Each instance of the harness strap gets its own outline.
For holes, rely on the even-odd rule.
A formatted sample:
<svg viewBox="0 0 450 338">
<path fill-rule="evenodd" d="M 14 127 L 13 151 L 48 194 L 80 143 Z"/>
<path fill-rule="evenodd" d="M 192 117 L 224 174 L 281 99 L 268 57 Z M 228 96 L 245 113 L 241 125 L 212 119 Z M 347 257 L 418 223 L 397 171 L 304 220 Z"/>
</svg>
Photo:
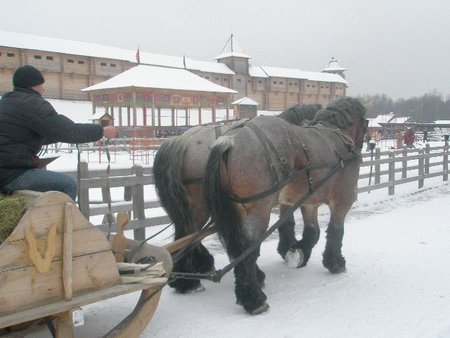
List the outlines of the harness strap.
<svg viewBox="0 0 450 338">
<path fill-rule="evenodd" d="M 228 127 L 223 133 L 222 129 L 223 125 L 220 125 L 214 126 L 216 140 L 221 136 L 231 131 L 232 130 L 243 127 L 247 121 L 248 120 L 242 120 L 240 122 Z M 185 185 L 202 184 L 203 182 L 203 177 L 195 177 L 191 178 L 186 178 L 181 181 Z"/>
<path fill-rule="evenodd" d="M 283 172 L 283 168 L 287 166 L 288 168 L 288 177 L 292 172 L 292 170 L 286 160 L 286 159 L 280 157 L 277 150 L 266 134 L 261 131 L 262 130 L 250 121 L 246 126 L 250 128 L 254 133 L 260 141 L 261 144 L 264 150 L 264 156 L 265 156 L 270 168 L 273 180 L 277 186 L 281 175 L 284 176 L 282 172 L 277 171 L 275 161 L 272 161 L 271 154 L 274 154 L 275 159 L 280 161 L 282 170 Z"/>
</svg>

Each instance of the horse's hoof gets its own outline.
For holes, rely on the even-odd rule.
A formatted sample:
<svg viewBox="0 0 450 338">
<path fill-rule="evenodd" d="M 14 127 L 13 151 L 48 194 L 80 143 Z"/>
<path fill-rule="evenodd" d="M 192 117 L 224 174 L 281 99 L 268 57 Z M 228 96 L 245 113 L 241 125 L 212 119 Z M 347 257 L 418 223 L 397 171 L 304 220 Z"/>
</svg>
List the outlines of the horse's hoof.
<svg viewBox="0 0 450 338">
<path fill-rule="evenodd" d="M 257 315 L 265 312 L 268 311 L 269 307 L 269 306 L 265 301 L 262 305 L 252 311 L 251 312 L 252 315 Z"/>
<path fill-rule="evenodd" d="M 289 268 L 299 268 L 303 263 L 304 259 L 304 255 L 302 250 L 301 249 L 297 249 L 293 250 L 291 249 L 285 254 L 285 258 L 284 258 L 286 263 Z"/>
<path fill-rule="evenodd" d="M 205 291 L 205 288 L 201 283 L 196 287 L 186 291 L 185 293 L 188 294 L 193 294 Z"/>
<path fill-rule="evenodd" d="M 205 291 L 205 287 L 200 283 L 192 285 L 183 285 L 183 287 L 178 287 L 176 288 L 176 292 L 180 294 L 193 294 Z"/>
</svg>

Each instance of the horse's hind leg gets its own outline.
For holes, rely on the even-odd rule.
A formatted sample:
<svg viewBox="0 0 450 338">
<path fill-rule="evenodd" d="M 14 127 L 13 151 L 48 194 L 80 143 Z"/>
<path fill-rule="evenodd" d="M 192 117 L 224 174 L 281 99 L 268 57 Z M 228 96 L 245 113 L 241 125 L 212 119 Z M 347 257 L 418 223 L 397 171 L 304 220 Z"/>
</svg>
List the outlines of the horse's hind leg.
<svg viewBox="0 0 450 338">
<path fill-rule="evenodd" d="M 320 235 L 320 229 L 318 223 L 317 217 L 317 213 L 318 207 L 314 206 L 307 205 L 301 207 L 302 215 L 303 215 L 304 227 L 302 237 L 302 239 L 292 244 L 289 250 L 285 256 L 285 261 L 289 267 L 294 268 L 302 267 L 306 266 L 310 258 L 313 248 L 317 243 L 319 239 Z"/>
<path fill-rule="evenodd" d="M 330 206 L 331 215 L 330 222 L 327 229 L 326 244 L 325 250 L 323 254 L 323 264 L 330 272 L 334 273 L 338 273 L 342 272 L 346 270 L 346 263 L 345 259 L 342 255 L 341 251 L 344 232 L 344 219 L 349 209 L 349 208 L 337 205 L 333 207 Z"/>
<path fill-rule="evenodd" d="M 259 314 L 268 310 L 269 306 L 266 302 L 267 297 L 262 290 L 265 275 L 258 267 L 256 262 L 259 255 L 259 247 L 248 256 L 234 268 L 235 282 L 235 291 L 237 303 L 242 305 L 246 311 L 252 314 Z M 245 229 L 239 236 L 235 237 L 224 238 L 228 254 L 232 259 L 236 259 L 258 239 L 263 231 L 259 225 L 258 217 L 248 217 L 242 230 Z"/>
<path fill-rule="evenodd" d="M 287 252 L 290 250 L 292 245 L 297 241 L 295 237 L 295 223 L 294 216 L 290 215 L 288 219 L 278 228 L 279 237 L 279 241 L 277 249 L 278 252 L 284 260 Z M 280 217 L 285 213 L 289 206 L 281 203 L 280 208 Z"/>
<path fill-rule="evenodd" d="M 268 310 L 269 305 L 265 302 L 267 298 L 262 289 L 262 284 L 258 281 L 261 276 L 257 277 L 259 273 L 264 273 L 256 266 L 256 261 L 259 255 L 259 251 L 250 255 L 235 267 L 234 272 L 236 280 L 235 291 L 237 303 L 242 305 L 246 311 L 254 315 L 262 313 Z"/>
</svg>

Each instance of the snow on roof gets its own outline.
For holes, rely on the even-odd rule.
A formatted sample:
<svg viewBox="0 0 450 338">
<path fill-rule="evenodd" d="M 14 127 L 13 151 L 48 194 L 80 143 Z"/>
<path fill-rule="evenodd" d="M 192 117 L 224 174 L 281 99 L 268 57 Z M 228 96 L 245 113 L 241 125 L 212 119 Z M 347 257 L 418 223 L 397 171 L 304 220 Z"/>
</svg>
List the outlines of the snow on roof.
<svg viewBox="0 0 450 338">
<path fill-rule="evenodd" d="M 136 63 L 136 51 L 90 43 L 16 33 L 0 31 L 0 45 L 7 47 L 38 50 L 84 56 L 97 57 L 121 60 Z M 193 60 L 189 58 L 142 52 L 139 52 L 141 64 L 195 70 L 206 72 L 231 75 L 236 74 L 223 63 Z M 339 75 L 335 74 L 320 72 L 304 71 L 298 69 L 264 66 L 258 66 L 250 65 L 249 72 L 250 76 L 267 78 L 268 77 L 276 77 L 306 79 L 313 81 L 342 83 L 348 86 L 348 82 Z M 231 35 L 220 56 L 216 57 L 216 59 L 233 56 L 252 58 L 243 52 L 233 35 Z M 337 64 L 337 60 L 333 58 L 325 69 L 332 70 L 345 70 Z"/>
<path fill-rule="evenodd" d="M 332 58 L 327 65 L 323 70 L 324 72 L 331 71 L 345 71 L 346 69 L 340 66 L 338 63 L 337 58 L 336 60 L 333 56 Z"/>
<path fill-rule="evenodd" d="M 400 117 L 395 117 L 390 120 L 389 123 L 394 123 L 401 124 L 406 122 L 411 118 L 407 116 L 405 116 L 407 117 L 404 116 Z"/>
<path fill-rule="evenodd" d="M 257 106 L 258 104 L 259 103 L 252 99 L 247 97 L 243 97 L 243 98 L 237 100 L 233 102 L 232 101 L 232 105 L 246 105 Z"/>
<path fill-rule="evenodd" d="M 348 82 L 341 76 L 338 74 L 325 73 L 321 72 L 304 71 L 305 75 L 304 75 L 307 79 L 311 81 L 326 82 L 333 82 L 340 83 L 344 84 L 348 86 Z"/>
<path fill-rule="evenodd" d="M 294 78 L 301 79 L 307 79 L 305 76 L 304 72 L 299 69 L 294 69 L 277 67 L 267 66 L 261 66 L 261 67 L 266 74 L 270 77 Z"/>
<path fill-rule="evenodd" d="M 390 112 L 392 113 L 386 114 L 381 114 L 376 117 L 369 120 L 369 127 L 374 127 L 379 128 L 382 126 L 378 123 L 387 123 L 391 121 L 394 117 L 394 113 Z"/>
<path fill-rule="evenodd" d="M 312 81 L 325 82 L 331 82 L 342 83 L 348 86 L 348 82 L 341 76 L 337 74 L 324 73 L 322 72 L 304 71 L 297 69 L 286 68 L 266 66 L 259 66 L 251 65 L 249 70 L 249 74 L 254 77 L 263 77 L 265 78 L 270 77 L 291 78 L 300 79 L 304 79 Z"/>
<path fill-rule="evenodd" d="M 24 34 L 15 33 L 0 31 L 0 43 L 2 46 L 9 47 L 36 50 L 40 50 L 59 53 L 63 52 L 68 54 L 116 59 L 131 61 L 135 61 L 135 51 L 130 51 L 118 48 L 95 44 L 61 39 Z"/>
<path fill-rule="evenodd" d="M 229 93 L 238 93 L 237 91 L 218 85 L 192 73 L 187 70 L 183 69 L 161 67 L 145 65 L 138 65 L 105 81 L 83 89 L 82 91 L 91 91 L 116 88 L 138 87 L 145 88 L 151 88 L 200 91 L 206 92 Z"/>
<path fill-rule="evenodd" d="M 69 40 L 45 37 L 0 31 L 0 45 L 7 47 L 35 50 L 40 50 L 58 53 L 63 53 L 84 56 L 105 58 L 122 60 L 134 63 L 136 62 L 136 50 L 128 50 L 102 45 Z M 186 58 L 145 52 L 140 51 L 139 54 L 141 63 L 144 64 L 180 68 L 185 68 L 184 63 L 186 63 L 186 68 L 206 72 L 225 74 L 235 74 L 225 64 L 214 62 L 202 61 L 198 61 Z"/>
<path fill-rule="evenodd" d="M 186 68 L 192 70 L 198 70 L 204 72 L 216 73 L 223 74 L 234 75 L 235 73 L 230 69 L 225 64 L 216 62 L 210 62 L 194 60 L 186 58 Z"/>
<path fill-rule="evenodd" d="M 249 67 L 249 75 L 253 77 L 267 78 L 269 77 L 268 74 L 266 74 L 261 66 L 258 66 L 250 64 Z"/>
</svg>

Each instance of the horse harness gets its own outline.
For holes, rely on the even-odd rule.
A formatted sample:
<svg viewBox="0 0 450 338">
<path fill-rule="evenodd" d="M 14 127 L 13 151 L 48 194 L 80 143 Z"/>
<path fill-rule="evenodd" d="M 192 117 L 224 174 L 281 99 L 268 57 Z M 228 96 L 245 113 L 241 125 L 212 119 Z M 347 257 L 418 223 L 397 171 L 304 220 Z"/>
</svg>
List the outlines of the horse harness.
<svg viewBox="0 0 450 338">
<path fill-rule="evenodd" d="M 268 189 L 260 193 L 247 197 L 242 198 L 230 196 L 233 201 L 239 203 L 247 203 L 256 201 L 264 198 L 280 190 L 301 175 L 307 175 L 308 191 L 312 192 L 319 187 L 313 188 L 313 181 L 311 175 L 312 171 L 325 168 L 331 168 L 332 171 L 336 171 L 343 167 L 347 164 L 360 159 L 360 152 L 355 146 L 354 141 L 345 133 L 340 129 L 332 125 L 325 122 L 321 122 L 313 126 L 304 126 L 304 128 L 310 128 L 318 133 L 330 147 L 334 149 L 335 154 L 338 160 L 334 166 L 314 166 L 311 161 L 310 151 L 305 143 L 301 140 L 301 136 L 297 135 L 300 139 L 302 145 L 302 149 L 308 164 L 302 169 L 296 170 L 291 167 L 286 158 L 280 156 L 272 141 L 267 136 L 257 125 L 251 121 L 246 124 L 258 138 L 263 148 L 265 157 L 269 165 L 273 182 L 273 185 Z M 323 135 L 323 131 L 335 133 L 345 146 L 345 151 L 338 151 L 336 147 Z"/>
<path fill-rule="evenodd" d="M 353 140 L 339 129 L 331 125 L 327 125 L 323 123 L 315 129 L 320 129 L 335 132 L 342 141 L 347 149 L 347 155 L 344 159 L 335 148 L 335 151 L 339 159 L 335 165 L 331 167 L 330 171 L 313 187 L 309 174 L 313 169 L 319 169 L 319 167 L 314 167 L 310 162 L 306 145 L 302 142 L 302 147 L 306 157 L 309 161 L 307 166 L 300 170 L 295 170 L 288 164 L 286 159 L 277 157 L 281 168 L 277 171 L 277 165 L 272 162 L 269 149 L 278 155 L 273 143 L 262 132 L 257 126 L 250 122 L 246 124 L 253 130 L 260 140 L 266 152 L 266 158 L 271 166 L 272 175 L 276 180 L 274 185 L 266 191 L 250 197 L 238 200 L 232 199 L 239 203 L 246 203 L 260 199 L 265 197 L 280 189 L 299 176 L 306 173 L 308 180 L 309 189 L 303 196 L 287 209 L 273 225 L 256 241 L 239 256 L 223 268 L 209 273 L 196 273 L 174 272 L 170 273 L 172 278 L 189 279 L 206 279 L 215 282 L 220 282 L 223 276 L 230 271 L 247 257 L 254 251 L 258 249 L 261 243 L 266 239 L 286 221 L 316 190 L 324 184 L 340 170 L 350 163 L 361 159 L 360 151 L 356 148 Z M 211 219 L 196 235 L 191 242 L 182 249 L 183 253 L 178 258 L 198 243 L 200 237 L 202 233 L 212 226 L 213 221 Z M 290 175 L 280 183 L 279 177 L 283 172 L 287 172 Z"/>
<path fill-rule="evenodd" d="M 215 125 L 214 127 L 215 137 L 216 141 L 220 136 L 224 135 L 233 130 L 244 127 L 244 126 L 248 120 L 249 119 L 242 119 L 231 125 L 223 132 L 222 131 L 222 125 Z M 202 184 L 203 182 L 203 177 L 194 177 L 192 178 L 185 178 L 182 180 L 183 184 L 187 185 L 196 184 Z"/>
</svg>

